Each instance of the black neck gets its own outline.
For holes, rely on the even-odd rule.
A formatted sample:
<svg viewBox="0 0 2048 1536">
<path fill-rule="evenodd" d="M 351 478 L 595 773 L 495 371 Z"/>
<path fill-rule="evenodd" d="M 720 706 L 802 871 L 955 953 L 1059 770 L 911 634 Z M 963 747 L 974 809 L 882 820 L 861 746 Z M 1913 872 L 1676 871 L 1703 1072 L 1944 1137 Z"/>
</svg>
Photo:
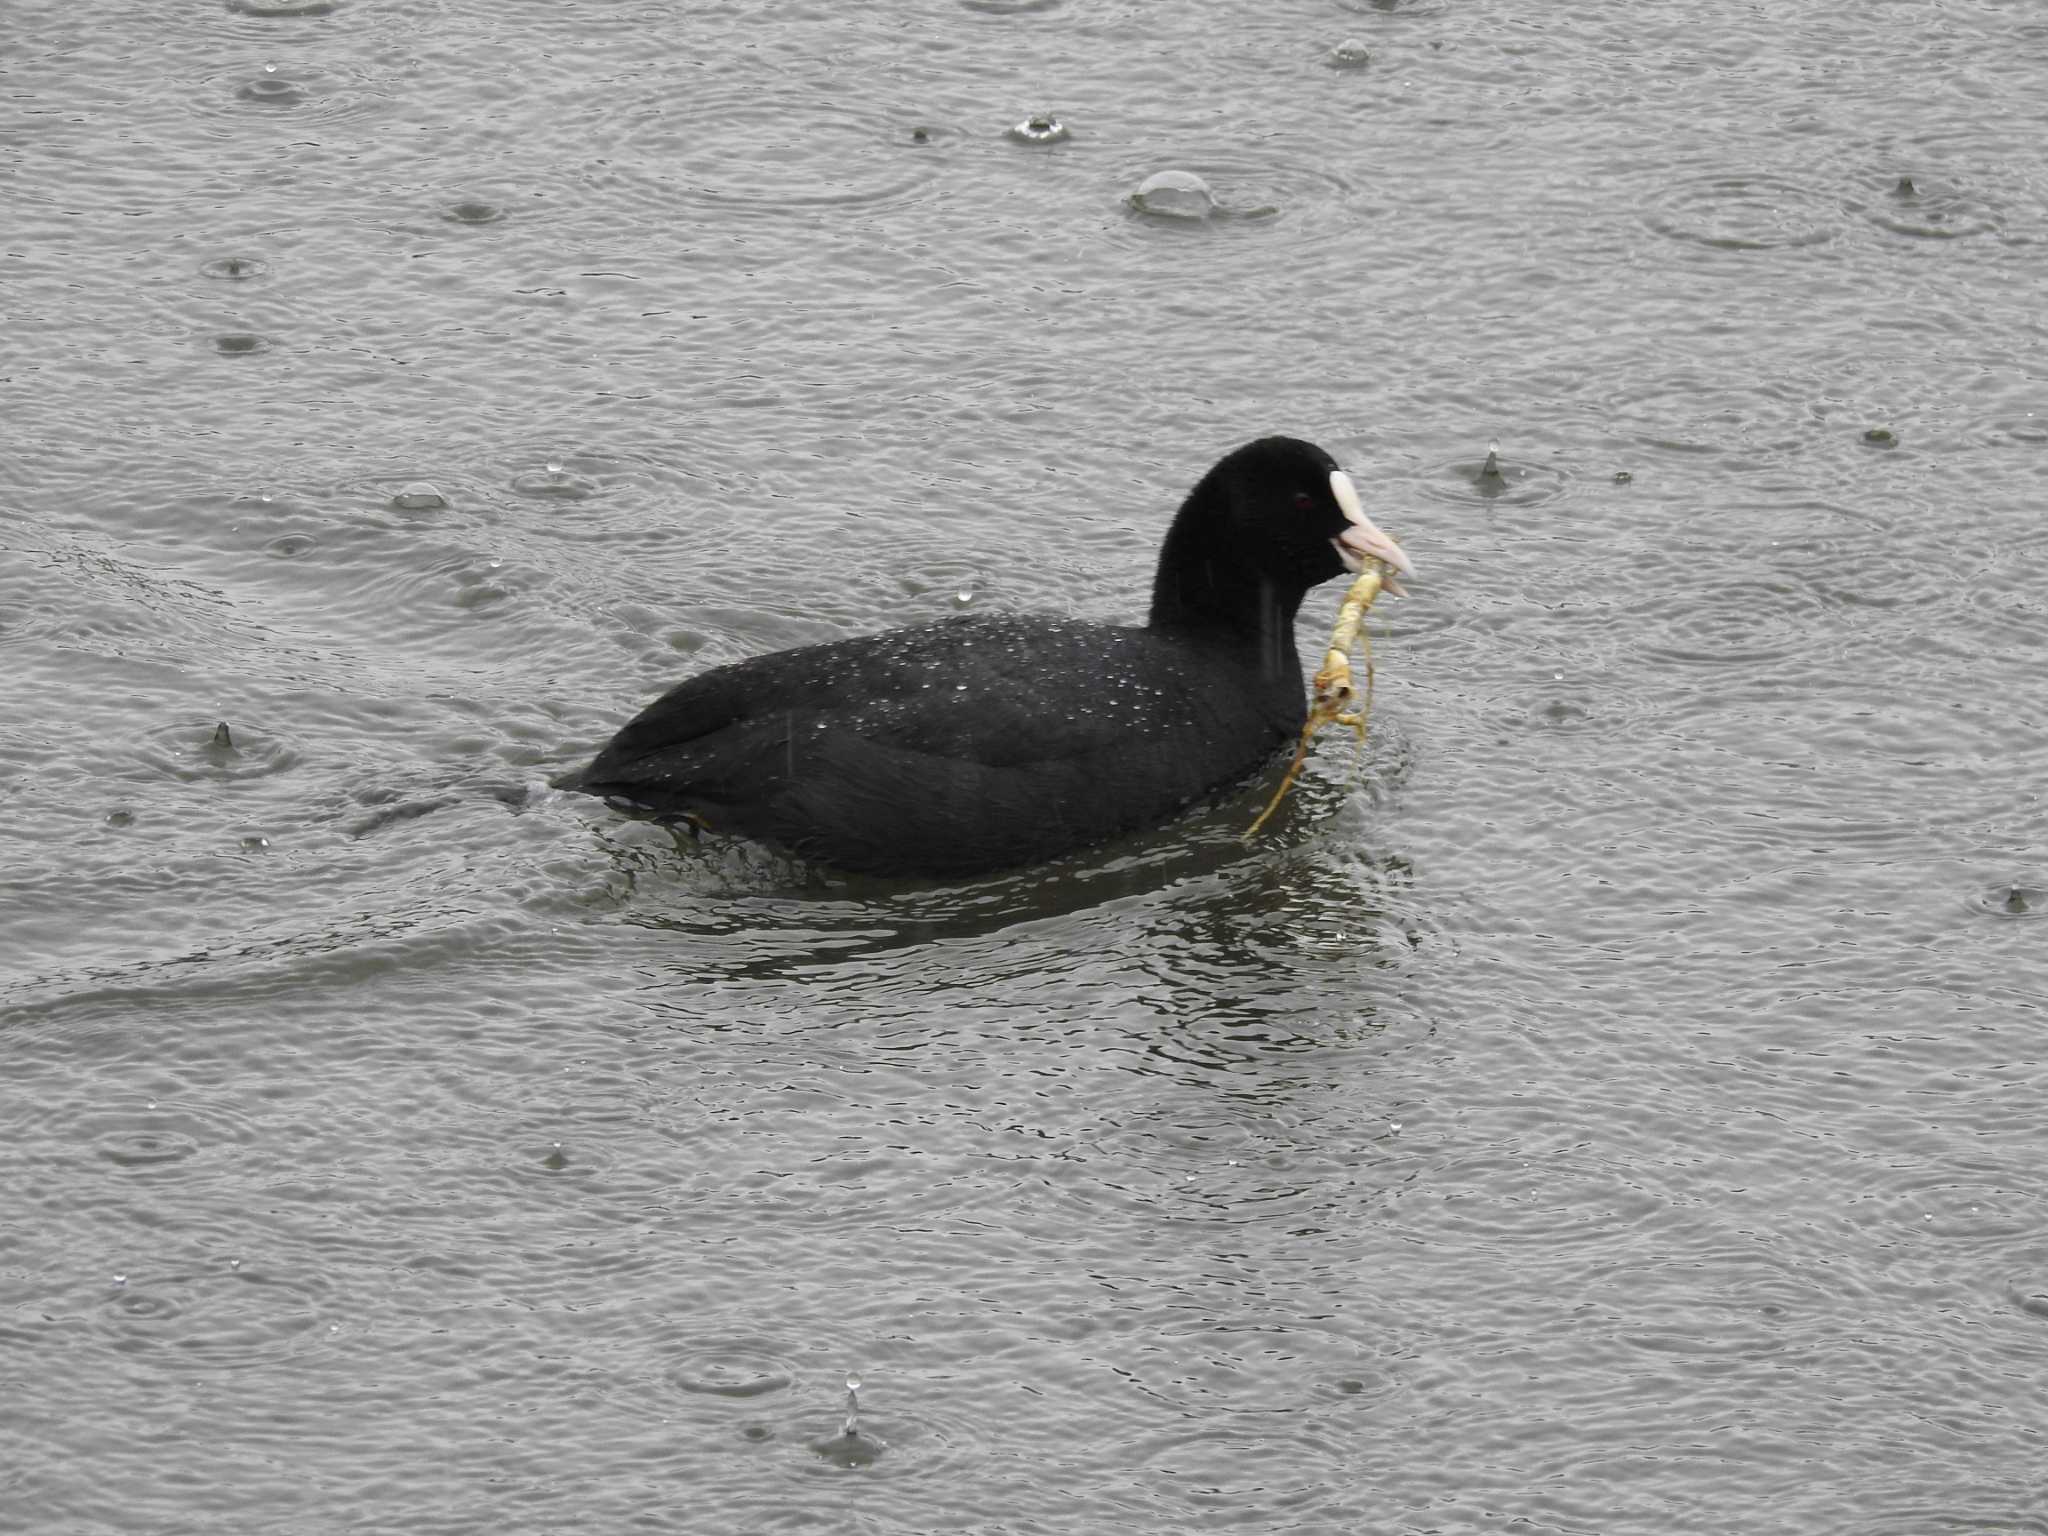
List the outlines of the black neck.
<svg viewBox="0 0 2048 1536">
<path fill-rule="evenodd" d="M 1199 485 L 1177 516 L 1161 551 L 1147 627 L 1229 651 L 1247 663 L 1298 679 L 1300 667 L 1294 636 L 1295 619 L 1306 592 L 1299 584 L 1276 579 L 1234 545 L 1232 522 L 1216 514 L 1213 488 Z"/>
</svg>

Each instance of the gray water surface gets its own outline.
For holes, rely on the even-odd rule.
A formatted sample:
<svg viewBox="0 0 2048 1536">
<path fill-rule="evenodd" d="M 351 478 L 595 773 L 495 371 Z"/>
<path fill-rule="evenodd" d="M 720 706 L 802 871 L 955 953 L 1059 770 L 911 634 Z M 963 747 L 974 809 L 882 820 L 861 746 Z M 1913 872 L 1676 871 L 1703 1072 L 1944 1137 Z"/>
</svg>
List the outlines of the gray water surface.
<svg viewBox="0 0 2048 1536">
<path fill-rule="evenodd" d="M 0 936 L 0 1529 L 28 1531 L 1639 1532 L 2048 1533 L 2048 807 L 2048 22 L 2027 2 L 1530 7 L 1420 0 L 1269 6 L 934 0 L 903 8 L 243 1 L 149 16 L 91 1 L 11 10 L 0 33 Z M 547 786 L 667 684 L 724 660 L 967 610 L 1136 619 L 1172 506 L 1222 451 L 1273 430 L 1329 446 L 1422 571 L 1374 620 L 1379 690 L 1363 755 L 1333 732 L 1274 828 L 1242 844 L 1264 786 L 1131 843 L 966 886 L 848 881 L 752 848 L 689 843 Z M 1161 171 L 1198 177 L 1215 205 L 1149 216 L 1131 195 Z M 843 1442 L 847 1372 L 861 1375 L 858 1455 Z M 1304 609 L 1305 648 L 1334 617 L 1334 587 Z"/>
</svg>

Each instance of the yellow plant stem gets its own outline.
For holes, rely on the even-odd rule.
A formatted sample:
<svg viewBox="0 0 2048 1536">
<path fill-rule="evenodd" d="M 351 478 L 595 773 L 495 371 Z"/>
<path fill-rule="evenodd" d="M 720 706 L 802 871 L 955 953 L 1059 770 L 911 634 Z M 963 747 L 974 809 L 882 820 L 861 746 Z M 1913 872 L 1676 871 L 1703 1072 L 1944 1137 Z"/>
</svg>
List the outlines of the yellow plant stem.
<svg viewBox="0 0 2048 1536">
<path fill-rule="evenodd" d="M 1369 559 L 1343 598 L 1321 669 L 1315 674 L 1313 702 L 1301 732 L 1292 761 L 1270 801 L 1245 834 L 1247 842 L 1256 835 L 1281 804 L 1296 780 L 1315 734 L 1326 724 L 1335 723 L 1350 726 L 1364 744 L 1374 676 L 1369 641 L 1362 635 L 1365 615 L 1382 588 L 1386 568 L 1378 561 Z M 1352 654 L 1362 647 L 1365 667 L 1365 688 L 1363 697 L 1355 690 L 1352 673 Z"/>
</svg>

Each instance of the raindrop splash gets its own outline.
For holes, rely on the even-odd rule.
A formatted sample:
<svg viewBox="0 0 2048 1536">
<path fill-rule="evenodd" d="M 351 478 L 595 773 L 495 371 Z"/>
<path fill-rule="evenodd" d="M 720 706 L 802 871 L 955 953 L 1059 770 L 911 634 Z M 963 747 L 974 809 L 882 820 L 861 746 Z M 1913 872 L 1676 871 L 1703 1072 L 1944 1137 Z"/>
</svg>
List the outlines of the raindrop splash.
<svg viewBox="0 0 2048 1536">
<path fill-rule="evenodd" d="M 527 496 L 568 500 L 581 500 L 596 494 L 600 488 L 597 483 L 575 473 L 560 461 L 548 460 L 542 469 L 522 471 L 513 477 L 512 488 Z"/>
<path fill-rule="evenodd" d="M 1008 129 L 1008 136 L 1016 142 L 1033 145 L 1050 145 L 1062 142 L 1070 137 L 1069 131 L 1059 119 L 1050 113 L 1036 113 Z"/>
<path fill-rule="evenodd" d="M 860 1412 L 858 1393 L 863 1380 L 858 1370 L 849 1370 L 846 1377 L 847 1393 L 845 1415 L 839 1434 L 810 1447 L 820 1458 L 845 1471 L 870 1466 L 882 1453 L 884 1446 L 880 1439 L 862 1433 L 859 1422 Z"/>
<path fill-rule="evenodd" d="M 243 100 L 266 106 L 295 106 L 306 100 L 306 90 L 301 84 L 279 73 L 276 63 L 265 63 L 260 74 L 246 81 L 240 88 L 238 94 Z"/>
</svg>

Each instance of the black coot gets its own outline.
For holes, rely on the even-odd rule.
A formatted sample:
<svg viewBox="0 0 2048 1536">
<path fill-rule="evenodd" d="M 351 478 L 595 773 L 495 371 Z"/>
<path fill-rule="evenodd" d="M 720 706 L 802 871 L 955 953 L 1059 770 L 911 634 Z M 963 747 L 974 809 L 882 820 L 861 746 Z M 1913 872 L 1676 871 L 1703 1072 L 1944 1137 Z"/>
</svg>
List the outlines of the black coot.
<svg viewBox="0 0 2048 1536">
<path fill-rule="evenodd" d="M 1306 591 L 1374 557 L 1405 573 L 1408 560 L 1361 512 L 1355 488 L 1329 455 L 1307 442 L 1273 436 L 1230 452 L 1190 492 L 1166 535 L 1143 629 L 1022 615 L 962 618 L 782 651 L 715 669 L 673 688 L 622 729 L 584 770 L 561 783 L 714 831 L 744 834 L 841 870 L 957 877 L 1035 862 L 1151 824 L 1251 774 L 1295 738 L 1305 719 L 1304 683 L 1293 628 Z"/>
</svg>

